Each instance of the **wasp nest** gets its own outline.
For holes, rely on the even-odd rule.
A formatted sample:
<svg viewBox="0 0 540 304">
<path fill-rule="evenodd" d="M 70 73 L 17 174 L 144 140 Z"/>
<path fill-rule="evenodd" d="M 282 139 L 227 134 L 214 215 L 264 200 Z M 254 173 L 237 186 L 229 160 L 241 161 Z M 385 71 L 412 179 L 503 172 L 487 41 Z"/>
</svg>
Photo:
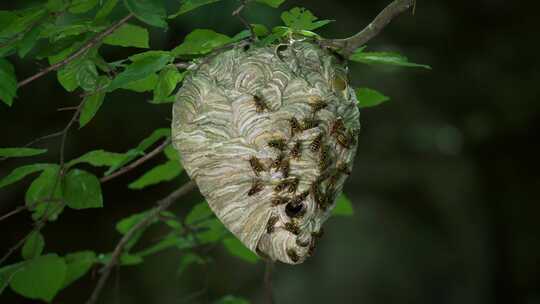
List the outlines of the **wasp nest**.
<svg viewBox="0 0 540 304">
<path fill-rule="evenodd" d="M 346 177 L 350 172 L 357 145 L 357 136 L 360 126 L 354 91 L 348 86 L 346 67 L 335 55 L 311 41 L 292 41 L 284 44 L 247 49 L 236 47 L 206 58 L 190 71 L 178 93 L 174 106 L 172 129 L 174 146 L 180 153 L 183 166 L 207 200 L 211 208 L 225 226 L 249 248 L 263 257 L 296 265 L 313 253 L 317 239 L 322 235 L 322 224 L 328 218 Z"/>
</svg>

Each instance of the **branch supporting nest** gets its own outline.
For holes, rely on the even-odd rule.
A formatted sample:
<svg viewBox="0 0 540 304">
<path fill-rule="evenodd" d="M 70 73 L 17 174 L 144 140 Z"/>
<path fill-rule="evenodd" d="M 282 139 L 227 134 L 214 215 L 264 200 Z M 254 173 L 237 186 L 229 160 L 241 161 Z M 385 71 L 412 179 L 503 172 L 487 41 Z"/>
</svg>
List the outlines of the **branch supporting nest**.
<svg viewBox="0 0 540 304">
<path fill-rule="evenodd" d="M 392 20 L 402 13 L 415 6 L 415 0 L 395 0 L 379 13 L 371 23 L 358 33 L 348 38 L 342 39 L 326 39 L 321 41 L 321 46 L 332 49 L 336 51 L 347 58 L 358 48 L 366 44 L 370 40 L 380 33 Z"/>
</svg>

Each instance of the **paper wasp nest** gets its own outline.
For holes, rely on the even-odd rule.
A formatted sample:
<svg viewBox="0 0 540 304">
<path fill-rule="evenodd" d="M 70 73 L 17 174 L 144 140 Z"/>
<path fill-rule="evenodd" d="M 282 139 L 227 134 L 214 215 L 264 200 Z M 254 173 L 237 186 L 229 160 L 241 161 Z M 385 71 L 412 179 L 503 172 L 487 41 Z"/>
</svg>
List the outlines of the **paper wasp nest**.
<svg viewBox="0 0 540 304">
<path fill-rule="evenodd" d="M 249 248 L 263 257 L 291 264 L 302 263 L 313 251 L 317 240 L 322 233 L 322 224 L 329 217 L 335 201 L 351 168 L 357 145 L 357 134 L 360 128 L 359 117 L 354 90 L 348 86 L 346 68 L 334 54 L 309 41 L 292 41 L 285 44 L 247 49 L 236 47 L 204 59 L 190 71 L 177 95 L 173 110 L 172 130 L 174 146 L 180 153 L 183 166 L 207 200 L 211 208 L 224 225 Z"/>
</svg>

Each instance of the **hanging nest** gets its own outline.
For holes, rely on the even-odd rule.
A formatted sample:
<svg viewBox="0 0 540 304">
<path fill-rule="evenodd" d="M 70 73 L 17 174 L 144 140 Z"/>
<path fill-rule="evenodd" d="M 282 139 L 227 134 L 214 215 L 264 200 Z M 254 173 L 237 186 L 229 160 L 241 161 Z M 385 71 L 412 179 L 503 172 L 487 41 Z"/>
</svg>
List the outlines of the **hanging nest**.
<svg viewBox="0 0 540 304">
<path fill-rule="evenodd" d="M 182 164 L 189 175 L 195 181 L 214 212 L 227 228 L 249 248 L 262 257 L 296 265 L 313 253 L 317 239 L 322 235 L 322 225 L 331 213 L 337 196 L 342 190 L 343 184 L 352 167 L 357 147 L 357 135 L 360 129 L 357 101 L 353 89 L 348 85 L 347 68 L 340 56 L 320 46 L 316 41 L 309 39 L 292 40 L 276 45 L 249 48 L 239 45 L 204 58 L 190 71 L 177 95 L 173 110 L 172 130 L 174 147 L 180 152 Z"/>
</svg>

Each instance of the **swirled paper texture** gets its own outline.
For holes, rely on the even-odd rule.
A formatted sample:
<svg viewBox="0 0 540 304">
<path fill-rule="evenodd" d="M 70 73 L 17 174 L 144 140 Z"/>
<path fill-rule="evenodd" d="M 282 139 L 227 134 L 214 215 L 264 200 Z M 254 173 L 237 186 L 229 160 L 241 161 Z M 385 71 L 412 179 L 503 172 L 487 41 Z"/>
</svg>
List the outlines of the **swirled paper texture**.
<svg viewBox="0 0 540 304">
<path fill-rule="evenodd" d="M 354 91 L 348 85 L 345 65 L 340 63 L 338 57 L 310 41 L 293 41 L 279 45 L 247 49 L 236 47 L 205 58 L 190 71 L 177 95 L 173 110 L 172 130 L 174 147 L 180 152 L 182 164 L 189 175 L 195 181 L 214 212 L 224 225 L 250 249 L 263 257 L 291 264 L 301 263 L 312 254 L 321 232 L 323 222 L 329 217 L 335 201 L 351 168 L 357 145 L 357 136 L 360 126 Z"/>
</svg>

